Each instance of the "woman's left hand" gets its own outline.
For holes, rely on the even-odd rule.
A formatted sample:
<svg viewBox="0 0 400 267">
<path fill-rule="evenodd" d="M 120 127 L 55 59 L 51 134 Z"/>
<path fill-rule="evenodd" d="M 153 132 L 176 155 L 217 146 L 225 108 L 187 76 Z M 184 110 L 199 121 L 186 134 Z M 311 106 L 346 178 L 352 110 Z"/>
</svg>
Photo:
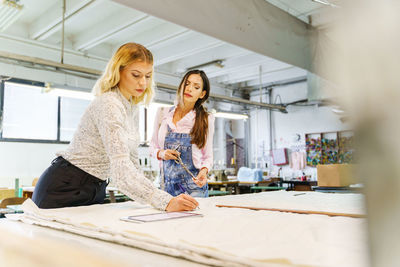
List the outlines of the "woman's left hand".
<svg viewBox="0 0 400 267">
<path fill-rule="evenodd" d="M 207 182 L 207 170 L 208 169 L 204 168 L 202 169 L 201 169 L 196 178 L 196 179 L 193 178 L 194 183 L 200 187 L 203 187 Z"/>
</svg>

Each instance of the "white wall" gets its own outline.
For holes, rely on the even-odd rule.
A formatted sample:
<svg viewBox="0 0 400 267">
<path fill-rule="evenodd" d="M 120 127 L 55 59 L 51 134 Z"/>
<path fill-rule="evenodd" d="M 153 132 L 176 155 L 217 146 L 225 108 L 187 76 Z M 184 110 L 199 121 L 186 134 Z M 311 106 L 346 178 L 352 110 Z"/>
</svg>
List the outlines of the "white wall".
<svg viewBox="0 0 400 267">
<path fill-rule="evenodd" d="M 14 187 L 14 178 L 20 178 L 20 185 L 31 185 L 33 179 L 40 176 L 47 167 L 50 166 L 51 161 L 56 157 L 54 153 L 65 149 L 67 145 L 63 144 L 18 143 L 16 142 L 0 142 L 0 187 Z"/>
<path fill-rule="evenodd" d="M 269 117 L 268 115 L 269 111 L 265 109 L 251 109 L 250 113 L 249 124 L 250 132 L 248 150 L 249 167 L 254 168 L 265 168 L 265 164 L 269 161 L 268 157 L 270 148 L 269 145 Z M 268 103 L 268 97 L 265 93 L 262 96 L 262 103 Z M 255 101 L 260 101 L 260 97 L 257 95 L 251 97 L 250 100 Z"/>
<path fill-rule="evenodd" d="M 327 106 L 319 108 L 316 104 L 312 106 L 289 106 L 287 114 L 276 111 L 272 111 L 273 134 L 272 132 L 273 140 L 272 148 L 291 148 L 292 146 L 299 145 L 305 146 L 305 133 L 338 131 L 350 129 L 350 126 L 341 122 L 338 115 L 332 112 L 332 107 Z M 269 152 L 270 148 L 269 141 L 269 128 L 268 111 L 264 110 L 251 110 L 250 127 L 251 142 L 249 148 L 250 162 L 254 163 L 257 155 L 258 168 L 264 166 L 266 162 L 269 163 Z M 273 103 L 280 103 L 278 95 L 280 95 L 283 103 L 287 103 L 307 98 L 307 82 L 274 88 L 272 95 Z M 283 175 L 286 177 L 296 176 L 302 173 L 293 171 L 286 165 L 283 169 Z M 315 180 L 315 168 L 306 167 L 305 172 L 308 175 L 312 175 Z M 276 175 L 279 168 L 275 166 L 269 170 Z M 295 140 L 296 133 L 301 136 L 301 140 L 297 143 Z M 251 100 L 258 101 L 260 96 L 254 95 Z M 267 102 L 268 98 L 266 94 L 263 97 L 263 102 Z"/>
<path fill-rule="evenodd" d="M 222 118 L 216 118 L 215 121 L 214 142 L 213 141 L 214 162 L 214 169 L 222 169 L 226 168 L 226 135 L 225 126 L 226 120 Z"/>
</svg>

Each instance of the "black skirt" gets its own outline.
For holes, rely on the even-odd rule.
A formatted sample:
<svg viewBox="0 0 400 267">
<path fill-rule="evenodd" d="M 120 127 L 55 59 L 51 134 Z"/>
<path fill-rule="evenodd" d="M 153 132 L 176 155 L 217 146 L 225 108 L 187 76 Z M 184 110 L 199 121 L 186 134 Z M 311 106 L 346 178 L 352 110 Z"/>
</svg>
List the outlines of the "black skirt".
<svg viewBox="0 0 400 267">
<path fill-rule="evenodd" d="M 56 208 L 100 204 L 104 203 L 105 193 L 105 189 L 108 183 L 105 181 L 93 176 L 72 164 L 60 156 L 53 160 L 50 167 L 46 169 L 39 179 L 35 187 L 32 198 L 35 204 L 40 208 Z"/>
</svg>

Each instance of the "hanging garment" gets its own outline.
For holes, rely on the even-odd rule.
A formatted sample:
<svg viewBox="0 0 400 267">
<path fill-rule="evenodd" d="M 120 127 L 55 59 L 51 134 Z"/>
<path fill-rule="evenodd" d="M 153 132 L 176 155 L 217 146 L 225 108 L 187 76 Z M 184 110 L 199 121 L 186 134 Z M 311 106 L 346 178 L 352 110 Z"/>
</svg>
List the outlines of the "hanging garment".
<svg viewBox="0 0 400 267">
<path fill-rule="evenodd" d="M 194 183 L 191 175 L 177 162 L 173 160 L 165 160 L 163 163 L 164 187 L 165 191 L 174 196 L 186 193 L 194 197 L 208 197 L 208 186 L 207 182 L 203 187 L 200 187 Z M 194 176 L 198 176 L 199 170 L 194 165 L 192 157 L 192 147 L 190 134 L 184 133 L 178 133 L 172 132 L 171 128 L 168 125 L 168 131 L 165 138 L 164 149 L 169 149 L 176 150 L 181 153 L 180 155 L 182 162 L 190 171 Z"/>
<path fill-rule="evenodd" d="M 291 152 L 291 158 L 290 167 L 294 170 L 303 170 L 306 166 L 306 156 L 305 152 L 301 151 Z"/>
</svg>

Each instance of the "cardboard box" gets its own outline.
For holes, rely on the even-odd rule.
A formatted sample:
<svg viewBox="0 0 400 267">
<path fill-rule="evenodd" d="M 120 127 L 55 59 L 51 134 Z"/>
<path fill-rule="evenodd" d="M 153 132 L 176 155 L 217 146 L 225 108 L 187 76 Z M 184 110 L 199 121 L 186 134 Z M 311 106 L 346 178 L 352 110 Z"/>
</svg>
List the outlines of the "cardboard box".
<svg viewBox="0 0 400 267">
<path fill-rule="evenodd" d="M 15 197 L 15 189 L 12 189 L 0 188 L 0 202 L 3 199 L 11 197 Z"/>
<path fill-rule="evenodd" d="M 317 174 L 318 186 L 323 187 L 343 187 L 348 186 L 355 183 L 355 179 L 354 178 L 352 168 L 353 170 L 353 164 L 330 164 L 328 165 L 317 165 Z"/>
</svg>

